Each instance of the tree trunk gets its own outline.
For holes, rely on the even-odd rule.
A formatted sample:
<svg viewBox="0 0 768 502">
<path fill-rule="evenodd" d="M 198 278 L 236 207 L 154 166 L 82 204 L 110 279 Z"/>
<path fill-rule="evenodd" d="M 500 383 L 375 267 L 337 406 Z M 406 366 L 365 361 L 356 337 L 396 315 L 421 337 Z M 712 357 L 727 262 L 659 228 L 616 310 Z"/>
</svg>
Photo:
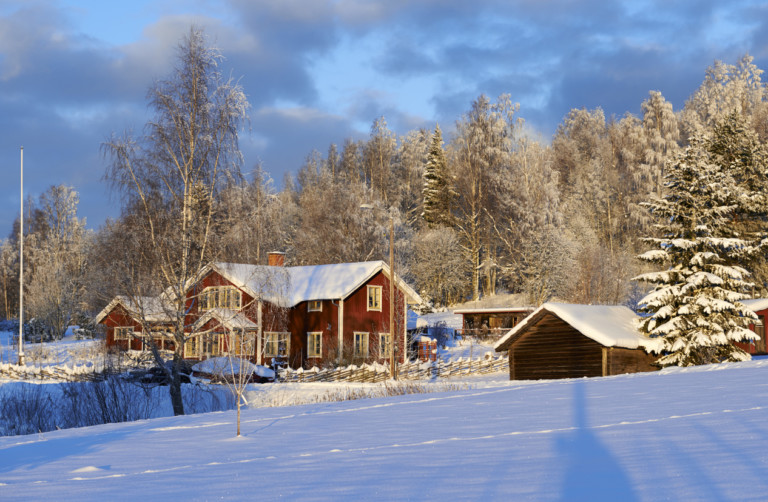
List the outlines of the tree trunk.
<svg viewBox="0 0 768 502">
<path fill-rule="evenodd" d="M 184 410 L 179 369 L 182 362 L 177 349 L 174 354 L 172 369 L 172 375 L 171 382 L 169 386 L 169 390 L 174 416 L 184 415 Z"/>
</svg>

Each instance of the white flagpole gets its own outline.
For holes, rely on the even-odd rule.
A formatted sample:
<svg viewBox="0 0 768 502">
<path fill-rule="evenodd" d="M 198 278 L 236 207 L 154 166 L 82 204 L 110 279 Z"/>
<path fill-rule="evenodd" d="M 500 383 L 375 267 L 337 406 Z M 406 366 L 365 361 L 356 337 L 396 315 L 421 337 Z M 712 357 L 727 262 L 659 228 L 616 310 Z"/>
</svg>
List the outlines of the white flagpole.
<svg viewBox="0 0 768 502">
<path fill-rule="evenodd" d="M 21 147 L 21 171 L 20 196 L 21 200 L 20 207 L 20 262 L 19 291 L 19 343 L 18 364 L 21 365 L 25 364 L 24 358 L 23 345 L 23 286 L 24 262 L 23 258 L 24 226 L 24 212 L 23 208 L 24 204 L 23 185 L 23 147 Z"/>
</svg>

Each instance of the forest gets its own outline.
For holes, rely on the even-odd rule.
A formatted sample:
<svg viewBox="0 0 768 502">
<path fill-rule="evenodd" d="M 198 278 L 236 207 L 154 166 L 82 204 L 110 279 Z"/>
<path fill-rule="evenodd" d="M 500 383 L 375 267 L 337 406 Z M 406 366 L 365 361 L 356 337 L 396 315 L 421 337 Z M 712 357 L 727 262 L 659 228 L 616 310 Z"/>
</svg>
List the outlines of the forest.
<svg viewBox="0 0 768 502">
<path fill-rule="evenodd" d="M 572 109 L 562 120 L 552 138 L 544 138 L 527 125 L 511 95 L 477 97 L 453 124 L 440 124 L 399 135 L 389 129 L 385 117 L 374 118 L 367 139 L 342 138 L 320 151 L 309 151 L 303 164 L 278 184 L 262 166 L 241 166 L 235 130 L 230 130 L 222 168 L 211 183 L 190 184 L 184 192 L 184 222 L 193 222 L 181 232 L 171 199 L 160 196 L 164 187 L 150 187 L 144 192 L 127 191 L 126 167 L 137 144 L 130 138 L 108 138 L 102 146 L 106 163 L 105 183 L 110 183 L 123 204 L 121 215 L 93 231 L 77 216 L 78 194 L 71 186 L 55 186 L 25 203 L 24 236 L 25 318 L 40 318 L 58 335 L 70 324 L 84 324 L 113 297 L 142 282 L 150 294 L 162 251 L 198 232 L 206 234 L 203 246 L 187 246 L 202 262 L 213 261 L 265 264 L 270 251 L 285 252 L 287 266 L 388 259 L 390 223 L 394 225 L 396 270 L 430 303 L 424 308 L 438 308 L 506 293 L 518 293 L 520 301 L 534 306 L 552 300 L 580 303 L 637 305 L 649 286 L 633 279 L 650 270 L 648 262 L 639 259 L 660 227 L 649 202 L 666 198 L 671 188 L 664 175 L 697 138 L 722 139 L 722 134 L 733 134 L 761 160 L 768 137 L 768 93 L 751 56 L 745 55 L 733 64 L 717 61 L 705 71 L 702 83 L 678 111 L 655 89 L 640 105 L 641 113 L 607 118 L 601 109 Z M 19 218 L 0 248 L 0 318 L 18 318 Z M 761 253 L 750 261 L 752 295 L 763 295 L 768 281 L 768 268 Z M 159 87 L 149 103 L 160 111 L 172 89 Z M 245 116 L 247 105 L 226 102 L 238 117 Z M 162 140 L 163 122 L 152 122 L 155 142 Z M 749 222 L 762 230 L 766 220 L 760 215 Z M 156 218 L 147 226 L 148 207 Z"/>
</svg>

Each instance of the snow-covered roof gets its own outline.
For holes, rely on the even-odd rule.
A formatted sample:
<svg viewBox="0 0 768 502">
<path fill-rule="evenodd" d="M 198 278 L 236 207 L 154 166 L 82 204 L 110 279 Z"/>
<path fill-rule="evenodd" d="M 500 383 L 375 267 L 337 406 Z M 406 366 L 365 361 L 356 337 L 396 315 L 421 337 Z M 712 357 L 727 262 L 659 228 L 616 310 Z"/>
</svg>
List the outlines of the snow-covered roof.
<svg viewBox="0 0 768 502">
<path fill-rule="evenodd" d="M 747 307 L 754 312 L 768 309 L 768 298 L 761 298 L 757 299 L 742 300 L 741 302 Z"/>
<path fill-rule="evenodd" d="M 507 350 L 516 336 L 535 324 L 548 312 L 556 316 L 584 335 L 606 347 L 618 347 L 631 349 L 644 348 L 656 350 L 658 346 L 658 341 L 645 336 L 637 330 L 638 316 L 631 310 L 624 306 L 610 305 L 585 305 L 573 304 L 545 303 L 506 334 L 494 346 L 496 351 Z"/>
<path fill-rule="evenodd" d="M 442 312 L 434 312 L 420 315 L 417 322 L 417 327 L 433 327 L 439 324 L 452 329 L 461 329 L 463 325 L 462 316 L 455 313 L 455 311 L 446 310 Z"/>
<path fill-rule="evenodd" d="M 99 323 L 118 305 L 122 305 L 130 315 L 139 320 L 143 317 L 147 322 L 154 323 L 170 322 L 171 320 L 168 314 L 169 310 L 159 297 L 150 297 L 144 296 L 133 298 L 126 296 L 116 296 L 95 318 L 95 323 Z"/>
<path fill-rule="evenodd" d="M 236 357 L 213 357 L 200 362 L 194 365 L 191 369 L 195 372 L 213 375 L 221 375 L 225 376 L 229 375 L 246 374 L 256 374 L 263 377 L 274 378 L 274 370 L 263 366 L 254 364 L 252 362 Z"/>
<path fill-rule="evenodd" d="M 312 300 L 345 299 L 381 270 L 389 277 L 389 268 L 384 261 L 362 262 L 308 266 L 282 267 L 214 262 L 211 267 L 235 284 L 247 290 L 255 297 L 262 297 L 269 301 L 287 307 L 291 307 L 303 302 Z M 421 303 L 421 298 L 411 287 L 398 278 L 397 285 L 406 295 L 411 303 Z"/>
<path fill-rule="evenodd" d="M 196 322 L 193 329 L 197 330 L 210 320 L 215 318 L 224 327 L 231 331 L 237 329 L 257 329 L 258 326 L 245 316 L 242 312 L 238 312 L 230 309 L 222 308 L 217 308 L 206 311 Z"/>
</svg>

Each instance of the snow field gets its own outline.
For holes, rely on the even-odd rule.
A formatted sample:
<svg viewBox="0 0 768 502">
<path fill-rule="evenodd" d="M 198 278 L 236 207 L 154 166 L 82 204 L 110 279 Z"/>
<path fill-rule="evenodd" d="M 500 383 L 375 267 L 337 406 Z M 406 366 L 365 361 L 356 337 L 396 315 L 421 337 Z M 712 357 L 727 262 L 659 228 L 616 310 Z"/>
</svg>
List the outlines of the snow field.
<svg viewBox="0 0 768 502">
<path fill-rule="evenodd" d="M 235 416 L 232 411 L 58 431 L 39 435 L 0 438 L 0 499 L 117 500 L 181 498 L 235 500 L 253 498 L 317 500 L 361 499 L 372 500 L 764 500 L 768 485 L 768 391 L 768 359 L 751 362 L 603 378 L 531 382 L 505 382 L 495 378 L 470 390 L 278 408 L 251 409 L 243 411 L 243 438 L 235 439 Z"/>
</svg>

